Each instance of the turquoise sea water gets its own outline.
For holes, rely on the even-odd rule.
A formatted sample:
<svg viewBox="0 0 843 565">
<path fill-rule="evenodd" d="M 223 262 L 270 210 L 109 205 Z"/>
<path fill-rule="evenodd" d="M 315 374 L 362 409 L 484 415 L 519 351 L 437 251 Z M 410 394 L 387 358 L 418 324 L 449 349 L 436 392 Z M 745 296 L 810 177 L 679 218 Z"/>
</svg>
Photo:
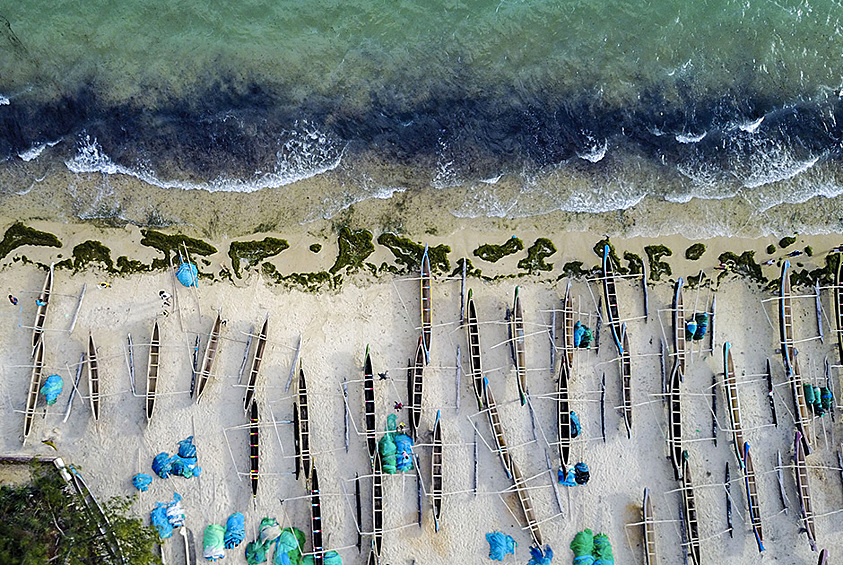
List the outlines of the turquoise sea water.
<svg viewBox="0 0 843 565">
<path fill-rule="evenodd" d="M 714 1 L 700 2 L 515 1 L 253 1 L 223 2 L 111 0 L 92 2 L 23 0 L 1 7 L 0 11 L 0 155 L 4 155 L 6 194 L 22 191 L 35 180 L 54 173 L 121 175 L 171 190 L 276 191 L 307 178 L 344 175 L 337 200 L 355 202 L 408 190 L 453 190 L 450 210 L 454 215 L 519 217 L 556 212 L 598 213 L 635 207 L 643 202 L 687 202 L 695 199 L 720 200 L 725 208 L 738 201 L 755 213 L 827 199 L 826 209 L 839 209 L 843 77 L 840 3 L 832 0 L 789 2 Z M 840 220 L 813 215 L 809 229 L 832 232 Z"/>
</svg>

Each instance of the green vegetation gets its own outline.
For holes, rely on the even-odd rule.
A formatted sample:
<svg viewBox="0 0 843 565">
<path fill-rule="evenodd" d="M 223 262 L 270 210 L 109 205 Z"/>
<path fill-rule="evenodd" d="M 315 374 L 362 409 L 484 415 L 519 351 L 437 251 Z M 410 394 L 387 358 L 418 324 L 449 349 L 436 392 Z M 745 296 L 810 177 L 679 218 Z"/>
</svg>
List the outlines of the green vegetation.
<svg viewBox="0 0 843 565">
<path fill-rule="evenodd" d="M 587 276 L 590 271 L 583 269 L 583 261 L 573 261 L 564 264 L 562 269 L 562 273 L 559 278 L 560 279 L 565 277 L 580 278 Z"/>
<path fill-rule="evenodd" d="M 172 252 L 174 257 L 178 257 L 179 250 L 182 249 L 183 244 L 186 248 L 188 253 L 192 255 L 207 256 L 217 253 L 217 249 L 204 241 L 179 234 L 168 235 L 161 232 L 149 229 L 143 229 L 141 232 L 143 236 L 140 242 L 143 246 L 151 247 L 158 250 L 164 254 L 164 259 L 154 259 L 151 267 L 153 270 L 162 269 L 166 269 L 169 265 Z"/>
<path fill-rule="evenodd" d="M 140 272 L 147 272 L 151 270 L 151 267 L 138 260 L 131 260 L 126 256 L 119 256 L 116 262 L 117 269 L 121 275 L 128 275 Z"/>
<path fill-rule="evenodd" d="M 419 271 L 425 247 L 421 244 L 416 243 L 408 238 L 391 233 L 381 233 L 377 239 L 378 243 L 388 248 L 394 256 L 397 264 L 404 266 L 404 272 Z M 432 272 L 446 272 L 450 270 L 450 263 L 447 257 L 451 250 L 449 246 L 443 244 L 427 248 Z"/>
<path fill-rule="evenodd" d="M 739 256 L 732 252 L 725 252 L 720 255 L 718 260 L 728 268 L 718 276 L 718 282 L 729 270 L 754 281 L 764 285 L 768 280 L 763 276 L 761 267 L 754 259 L 754 251 L 745 251 Z"/>
<path fill-rule="evenodd" d="M 82 509 L 82 503 L 75 494 L 66 489 L 58 473 L 48 464 L 32 464 L 33 478 L 30 484 L 14 487 L 5 485 L 0 488 L 0 564 L 38 565 L 49 563 L 102 563 L 106 548 L 95 521 Z M 134 499 L 115 496 L 103 506 L 128 564 L 147 565 L 161 563 L 154 550 L 158 537 L 155 528 L 143 526 L 142 520 L 126 515 Z"/>
<path fill-rule="evenodd" d="M 473 251 L 473 255 L 483 260 L 494 263 L 504 257 L 515 253 L 524 249 L 524 244 L 519 238 L 513 236 L 502 245 L 488 244 L 481 245 Z"/>
<path fill-rule="evenodd" d="M 462 273 L 463 263 L 467 264 L 466 265 L 466 277 L 471 277 L 482 278 L 482 270 L 474 267 L 470 259 L 466 258 L 460 258 L 456 263 L 456 267 L 451 273 L 450 277 L 461 277 Z"/>
<path fill-rule="evenodd" d="M 628 264 L 628 268 L 627 269 L 628 273 L 634 275 L 641 274 L 644 272 L 644 268 L 643 261 L 640 256 L 628 251 L 624 251 L 624 260 L 626 260 Z"/>
<path fill-rule="evenodd" d="M 545 259 L 557 252 L 557 249 L 551 240 L 544 238 L 537 238 L 534 243 L 527 251 L 527 257 L 521 260 L 517 264 L 518 268 L 528 271 L 531 274 L 537 274 L 541 271 L 551 271 L 554 265 L 546 262 Z"/>
<path fill-rule="evenodd" d="M 783 237 L 779 242 L 779 246 L 780 248 L 785 249 L 790 246 L 794 244 L 796 241 L 796 237 Z"/>
<path fill-rule="evenodd" d="M 688 247 L 685 251 L 685 255 L 686 259 L 693 261 L 699 260 L 706 250 L 706 246 L 702 243 L 696 243 Z"/>
<path fill-rule="evenodd" d="M 237 278 L 241 278 L 240 267 L 241 261 L 246 263 L 245 269 L 257 265 L 266 258 L 274 256 L 289 248 L 289 244 L 286 240 L 271 237 L 267 237 L 262 240 L 256 241 L 231 242 L 228 254 L 231 260 L 232 267 Z"/>
<path fill-rule="evenodd" d="M 309 246 L 310 251 L 314 253 L 318 253 L 322 250 L 322 245 L 318 243 L 314 243 Z"/>
<path fill-rule="evenodd" d="M 813 250 L 811 246 L 809 245 L 808 247 L 807 245 L 804 249 L 805 254 L 809 257 L 812 257 L 813 255 Z"/>
<path fill-rule="evenodd" d="M 628 272 L 626 268 L 622 266 L 620 259 L 613 245 L 610 241 L 608 237 L 606 237 L 597 242 L 592 249 L 601 260 L 601 265 L 604 254 L 604 250 L 605 246 L 609 245 L 609 257 L 614 269 L 617 274 L 627 274 Z"/>
<path fill-rule="evenodd" d="M 374 252 L 373 237 L 372 233 L 365 229 L 357 230 L 352 230 L 347 227 L 342 227 L 339 232 L 338 237 L 339 252 L 336 260 L 334 264 L 329 270 L 330 273 L 335 274 L 343 270 L 347 272 L 352 272 L 362 267 L 365 259 Z"/>
<path fill-rule="evenodd" d="M 277 284 L 284 284 L 287 286 L 297 286 L 309 292 L 316 292 L 321 290 L 328 285 L 335 288 L 342 282 L 342 275 L 332 275 L 326 271 L 322 271 L 309 273 L 294 273 L 286 276 L 278 273 L 276 267 L 270 263 L 266 262 L 261 265 L 264 276 L 272 280 Z"/>
<path fill-rule="evenodd" d="M 41 231 L 25 226 L 21 223 L 15 223 L 7 229 L 0 244 L 0 259 L 4 258 L 15 248 L 27 245 L 36 246 L 62 247 L 62 244 L 56 236 L 50 233 Z"/>
<path fill-rule="evenodd" d="M 775 245 L 771 244 L 767 246 L 766 250 L 767 254 L 769 254 L 771 255 L 775 253 L 777 249 Z"/>
<path fill-rule="evenodd" d="M 644 248 L 647 255 L 650 266 L 650 280 L 655 281 L 661 280 L 661 275 L 672 276 L 672 271 L 670 266 L 667 262 L 661 261 L 661 257 L 668 257 L 673 255 L 672 250 L 663 245 L 651 245 Z"/>
<path fill-rule="evenodd" d="M 90 263 L 99 263 L 105 271 L 111 273 L 115 272 L 110 249 L 104 245 L 100 241 L 92 240 L 88 240 L 75 246 L 72 253 L 72 259 L 68 259 L 56 264 L 56 268 L 72 268 L 75 273 L 85 269 Z"/>
</svg>

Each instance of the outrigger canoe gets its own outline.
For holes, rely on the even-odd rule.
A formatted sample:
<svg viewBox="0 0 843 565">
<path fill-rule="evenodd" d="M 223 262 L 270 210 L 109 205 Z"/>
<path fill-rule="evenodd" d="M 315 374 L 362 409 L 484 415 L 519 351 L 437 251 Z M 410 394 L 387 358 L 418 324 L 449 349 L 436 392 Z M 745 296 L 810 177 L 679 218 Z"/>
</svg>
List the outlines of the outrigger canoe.
<svg viewBox="0 0 843 565">
<path fill-rule="evenodd" d="M 244 398 L 244 410 L 248 412 L 251 405 L 254 401 L 254 395 L 258 376 L 262 363 L 267 339 L 268 325 L 268 315 L 267 315 L 259 335 L 257 341 L 249 375 L 249 379 Z"/>
<path fill-rule="evenodd" d="M 468 297 L 466 326 L 468 335 L 467 339 L 469 347 L 471 376 L 478 406 L 478 410 L 483 410 L 484 386 L 484 379 L 482 370 L 481 353 L 479 338 L 479 331 L 475 304 L 473 298 L 473 291 L 469 290 Z"/>
<path fill-rule="evenodd" d="M 160 339 L 159 326 L 157 320 L 155 320 L 151 336 L 150 345 L 147 374 L 146 401 L 146 414 L 147 422 L 151 421 L 155 403 L 157 388 L 157 384 L 159 373 Z"/>
<path fill-rule="evenodd" d="M 695 565 L 701 565 L 701 554 L 697 513 L 694 491 L 688 463 L 687 452 L 684 452 L 682 466 L 683 470 L 682 481 L 682 489 L 685 527 L 688 541 L 688 550 Z"/>
<path fill-rule="evenodd" d="M 259 418 L 257 401 L 251 405 L 249 418 L 250 428 L 250 475 L 251 487 L 253 498 L 257 497 L 259 474 Z"/>
<path fill-rule="evenodd" d="M 535 546 L 539 548 L 543 548 L 543 537 L 541 533 L 530 494 L 520 470 L 517 466 L 514 461 L 510 460 L 510 465 L 515 488 L 526 520 L 527 526 L 530 531 L 531 537 Z"/>
<path fill-rule="evenodd" d="M 629 346 L 628 335 L 625 322 L 622 327 L 622 332 L 623 336 L 622 341 L 623 347 L 620 358 L 620 365 L 622 380 L 623 406 L 623 416 L 628 438 L 631 438 L 632 418 L 632 403 L 631 380 L 631 356 Z"/>
<path fill-rule="evenodd" d="M 42 291 L 36 302 L 37 305 L 36 314 L 32 337 L 32 357 L 35 357 L 37 344 L 42 339 L 48 306 L 50 301 L 53 287 L 54 273 L 54 264 L 51 264 L 50 268 L 46 276 Z"/>
<path fill-rule="evenodd" d="M 372 547 L 377 561 L 379 561 L 382 549 L 383 535 L 383 516 L 384 512 L 383 505 L 384 500 L 383 491 L 383 477 L 379 452 L 375 457 L 373 468 L 372 514 L 373 522 L 373 532 Z"/>
<path fill-rule="evenodd" d="M 314 465 L 311 475 L 310 493 L 311 503 L 311 526 L 313 553 L 313 560 L 315 565 L 322 565 L 324 556 L 321 501 L 317 470 Z"/>
<path fill-rule="evenodd" d="M 90 401 L 92 412 L 95 422 L 98 421 L 100 414 L 100 382 L 98 368 L 98 360 L 96 348 L 92 334 L 89 333 L 88 354 L 88 378 Z"/>
<path fill-rule="evenodd" d="M 411 429 L 413 438 L 416 439 L 421 420 L 424 385 L 424 374 L 425 354 L 423 338 L 420 336 L 418 344 L 414 366 L 410 368 L 408 384 L 410 419 Z"/>
<path fill-rule="evenodd" d="M 488 379 L 484 378 L 484 387 L 485 399 L 490 423 L 494 436 L 496 448 L 500 457 L 503 466 L 508 478 L 512 478 L 512 460 L 508 449 L 508 445 L 504 435 L 502 423 L 500 417 L 495 401 L 488 383 Z"/>
<path fill-rule="evenodd" d="M 36 345 L 35 350 L 27 399 L 24 424 L 23 440 L 24 445 L 31 430 L 37 404 L 38 397 L 42 384 L 42 380 L 44 357 L 44 346 L 43 339 L 39 339 Z"/>
<path fill-rule="evenodd" d="M 431 462 L 431 498 L 435 532 L 439 532 L 440 526 L 441 512 L 443 497 L 443 446 L 440 422 L 440 413 L 438 410 L 434 426 L 433 433 L 433 440 Z"/>
<path fill-rule="evenodd" d="M 305 480 L 309 479 L 312 471 L 312 460 L 310 446 L 309 409 L 305 374 L 300 363 L 299 370 L 299 376 L 297 394 L 298 402 L 296 406 L 297 435 L 296 448 L 297 455 L 300 467 L 304 474 Z"/>
<path fill-rule="evenodd" d="M 602 279 L 606 306 L 607 321 L 617 348 L 620 354 L 622 349 L 620 320 L 618 302 L 614 273 L 611 259 L 609 246 L 605 244 L 603 256 L 603 275 Z"/>
<path fill-rule="evenodd" d="M 764 551 L 761 517 L 760 514 L 760 508 L 757 490 L 756 477 L 748 443 L 744 443 L 744 447 L 743 464 L 748 507 L 752 527 L 758 547 L 760 553 Z"/>
<path fill-rule="evenodd" d="M 655 522 L 653 510 L 652 501 L 649 495 L 649 489 L 645 487 L 642 507 L 644 538 L 644 559 L 645 565 L 658 565 L 658 561 L 655 540 Z"/>
<path fill-rule="evenodd" d="M 522 406 L 526 403 L 527 379 L 525 338 L 525 334 L 522 308 L 519 291 L 519 287 L 516 286 L 510 325 L 513 350 L 513 357 L 515 364 L 517 384 L 520 400 Z"/>
<path fill-rule="evenodd" d="M 374 380 L 372 364 L 369 348 L 367 345 L 364 367 L 364 383 L 363 387 L 364 399 L 364 413 L 367 447 L 370 459 L 373 465 L 377 451 L 375 407 Z"/>
<path fill-rule="evenodd" d="M 797 430 L 795 436 L 794 448 L 795 452 L 795 464 L 797 489 L 799 493 L 800 507 L 800 512 L 803 524 L 803 529 L 807 536 L 812 551 L 817 551 L 813 509 L 808 480 L 808 471 L 805 458 L 806 456 L 803 443 L 802 434 Z"/>
<path fill-rule="evenodd" d="M 735 452 L 739 465 L 743 468 L 743 448 L 744 442 L 742 432 L 742 422 L 741 411 L 730 342 L 725 342 L 723 347 L 724 353 L 724 385 L 728 402 L 731 427 Z"/>
<path fill-rule="evenodd" d="M 675 290 L 673 308 L 674 344 L 674 350 L 676 357 L 676 361 L 679 365 L 683 376 L 686 369 L 686 350 L 685 319 L 683 295 L 682 289 L 684 282 L 681 276 L 677 281 Z"/>
<path fill-rule="evenodd" d="M 670 456 L 673 467 L 676 480 L 682 479 L 683 466 L 682 447 L 681 404 L 680 388 L 681 372 L 678 362 L 674 367 L 670 381 L 669 424 L 668 428 L 669 438 Z"/>
<path fill-rule="evenodd" d="M 421 286 L 420 290 L 421 306 L 422 336 L 426 362 L 429 362 L 429 357 L 431 340 L 432 320 L 431 281 L 431 269 L 428 248 L 426 245 L 421 263 Z"/>
<path fill-rule="evenodd" d="M 782 268 L 780 287 L 780 302 L 779 307 L 781 352 L 782 350 L 783 361 L 787 374 L 790 375 L 794 372 L 793 361 L 794 363 L 794 340 L 793 329 L 792 298 L 790 277 L 788 272 L 790 265 L 789 261 L 785 261 Z"/>
<path fill-rule="evenodd" d="M 557 395 L 558 393 L 557 401 L 559 449 L 561 464 L 562 468 L 567 469 L 568 465 L 571 445 L 571 414 L 569 402 L 569 393 L 568 389 L 569 373 L 569 367 L 564 361 L 560 366 Z"/>
<path fill-rule="evenodd" d="M 198 382 L 196 388 L 196 402 L 199 402 L 204 391 L 208 381 L 212 374 L 214 364 L 219 348 L 222 323 L 222 319 L 219 313 L 218 313 L 207 342 L 199 374 Z"/>
<path fill-rule="evenodd" d="M 570 369 L 573 369 L 574 355 L 575 348 L 574 341 L 574 330 L 575 322 L 574 317 L 573 299 L 571 293 L 571 283 L 568 282 L 563 302 L 562 318 L 564 359 Z"/>
</svg>

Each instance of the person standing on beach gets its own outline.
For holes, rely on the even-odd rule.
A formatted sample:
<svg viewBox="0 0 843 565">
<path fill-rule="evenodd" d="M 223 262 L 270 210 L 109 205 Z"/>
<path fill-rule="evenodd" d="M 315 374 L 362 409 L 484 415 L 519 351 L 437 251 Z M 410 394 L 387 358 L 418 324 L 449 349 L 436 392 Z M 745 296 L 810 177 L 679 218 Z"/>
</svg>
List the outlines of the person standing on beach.
<svg viewBox="0 0 843 565">
<path fill-rule="evenodd" d="M 9 294 L 8 297 L 9 300 L 12 305 L 17 305 L 18 301 L 18 299 L 11 294 Z"/>
</svg>

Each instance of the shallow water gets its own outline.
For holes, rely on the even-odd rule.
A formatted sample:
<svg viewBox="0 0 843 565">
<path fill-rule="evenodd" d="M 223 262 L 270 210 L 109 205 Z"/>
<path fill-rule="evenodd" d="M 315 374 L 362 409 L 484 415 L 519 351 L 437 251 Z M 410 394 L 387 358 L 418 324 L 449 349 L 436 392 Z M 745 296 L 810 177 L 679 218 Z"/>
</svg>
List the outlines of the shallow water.
<svg viewBox="0 0 843 565">
<path fill-rule="evenodd" d="M 180 203 L 186 190 L 209 202 L 209 192 L 274 192 L 286 199 L 313 196 L 306 202 L 276 202 L 279 226 L 333 216 L 360 202 L 375 202 L 384 214 L 400 213 L 397 198 L 412 191 L 454 218 L 534 218 L 550 215 L 562 222 L 604 227 L 608 215 L 628 209 L 638 232 L 745 233 L 728 216 L 750 216 L 753 231 L 764 232 L 829 232 L 839 230 L 840 203 L 841 81 L 837 61 L 841 46 L 840 2 L 684 2 L 434 1 L 421 6 L 409 1 L 199 3 L 115 1 L 84 3 L 25 0 L 3 8 L 0 32 L 0 151 L 6 158 L 0 174 L 6 200 L 14 195 L 16 209 L 36 211 L 62 201 L 56 217 L 117 216 L 140 224 L 156 212 L 172 222 L 204 223 L 204 214 Z M 232 227 L 239 222 L 225 206 L 219 212 Z"/>
</svg>

